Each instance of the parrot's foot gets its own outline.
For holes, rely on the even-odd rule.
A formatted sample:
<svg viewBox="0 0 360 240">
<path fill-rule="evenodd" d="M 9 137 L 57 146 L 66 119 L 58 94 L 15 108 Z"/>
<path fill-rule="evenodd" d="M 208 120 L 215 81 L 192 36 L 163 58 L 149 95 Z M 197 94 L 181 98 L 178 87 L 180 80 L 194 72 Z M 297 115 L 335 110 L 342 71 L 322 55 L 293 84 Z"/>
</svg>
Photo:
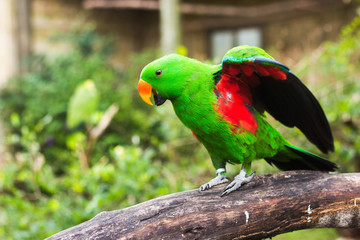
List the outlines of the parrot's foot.
<svg viewBox="0 0 360 240">
<path fill-rule="evenodd" d="M 226 177 L 224 173 L 226 173 L 226 170 L 224 168 L 220 168 L 219 170 L 218 168 L 216 172 L 217 176 L 213 179 L 208 182 L 209 183 L 204 184 L 199 188 L 199 192 L 207 190 L 211 188 L 216 185 L 224 183 L 229 181 Z"/>
<path fill-rule="evenodd" d="M 251 173 L 248 177 L 246 177 L 246 173 L 244 167 L 243 167 L 240 172 L 237 176 L 235 176 L 234 180 L 227 186 L 221 196 L 221 197 L 226 195 L 236 190 L 246 183 L 250 182 L 254 176 L 255 174 L 255 172 Z"/>
</svg>

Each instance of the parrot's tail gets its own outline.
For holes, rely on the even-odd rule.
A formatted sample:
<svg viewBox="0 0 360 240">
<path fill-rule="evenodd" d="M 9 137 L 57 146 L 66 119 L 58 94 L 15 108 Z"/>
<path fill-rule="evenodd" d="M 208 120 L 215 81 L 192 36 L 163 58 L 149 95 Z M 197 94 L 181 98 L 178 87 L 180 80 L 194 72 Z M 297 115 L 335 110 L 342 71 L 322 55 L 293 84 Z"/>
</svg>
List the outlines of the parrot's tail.
<svg viewBox="0 0 360 240">
<path fill-rule="evenodd" d="M 285 151 L 281 151 L 273 157 L 269 158 L 264 158 L 268 163 L 277 167 L 282 170 L 312 170 L 325 171 L 329 172 L 338 169 L 338 166 L 334 163 L 320 157 L 308 152 L 301 149 L 296 148 L 292 146 L 285 145 Z"/>
</svg>

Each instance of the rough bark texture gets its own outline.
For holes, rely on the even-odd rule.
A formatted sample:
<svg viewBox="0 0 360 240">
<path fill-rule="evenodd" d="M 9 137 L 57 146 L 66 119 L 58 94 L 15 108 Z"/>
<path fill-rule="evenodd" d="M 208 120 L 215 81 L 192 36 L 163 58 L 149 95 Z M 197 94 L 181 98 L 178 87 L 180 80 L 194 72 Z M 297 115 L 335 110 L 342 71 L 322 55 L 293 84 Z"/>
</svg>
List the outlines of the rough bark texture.
<svg viewBox="0 0 360 240">
<path fill-rule="evenodd" d="M 360 228 L 360 173 L 342 174 L 329 174 L 311 171 L 289 171 L 280 173 L 255 176 L 253 181 L 243 186 L 239 190 L 224 197 L 220 196 L 225 185 L 218 186 L 210 190 L 200 193 L 196 190 L 172 194 L 158 198 L 124 209 L 101 213 L 92 219 L 88 221 L 63 231 L 48 238 L 52 240 L 57 239 L 261 239 L 296 230 L 312 228 Z"/>
</svg>

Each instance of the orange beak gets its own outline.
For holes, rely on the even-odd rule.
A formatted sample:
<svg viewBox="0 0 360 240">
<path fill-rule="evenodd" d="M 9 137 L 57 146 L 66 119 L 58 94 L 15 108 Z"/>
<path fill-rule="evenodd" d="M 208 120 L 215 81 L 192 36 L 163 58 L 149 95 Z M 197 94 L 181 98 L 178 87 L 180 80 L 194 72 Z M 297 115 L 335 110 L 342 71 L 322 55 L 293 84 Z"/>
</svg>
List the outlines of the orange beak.
<svg viewBox="0 0 360 240">
<path fill-rule="evenodd" d="M 150 84 L 141 79 L 140 79 L 138 84 L 138 88 L 139 94 L 143 100 L 145 102 L 150 105 L 153 105 L 150 100 L 152 91 L 152 88 Z"/>
</svg>

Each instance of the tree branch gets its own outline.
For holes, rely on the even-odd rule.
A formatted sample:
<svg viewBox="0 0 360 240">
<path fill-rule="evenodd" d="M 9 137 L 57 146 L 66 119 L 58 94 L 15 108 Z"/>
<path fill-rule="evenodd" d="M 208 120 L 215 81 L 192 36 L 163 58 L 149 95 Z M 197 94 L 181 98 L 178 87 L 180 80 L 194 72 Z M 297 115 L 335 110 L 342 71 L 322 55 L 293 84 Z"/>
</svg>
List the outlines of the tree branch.
<svg viewBox="0 0 360 240">
<path fill-rule="evenodd" d="M 58 233 L 48 238 L 49 240 L 64 239 L 181 239 L 261 239 L 296 230 L 314 228 L 360 228 L 360 173 L 338 174 L 329 174 L 312 171 L 290 171 L 278 173 L 255 176 L 253 181 L 243 186 L 238 190 L 224 197 L 220 197 L 225 185 L 218 186 L 213 189 L 199 193 L 197 189 L 189 191 L 167 195 L 124 209 L 100 213 L 93 219 Z"/>
</svg>

